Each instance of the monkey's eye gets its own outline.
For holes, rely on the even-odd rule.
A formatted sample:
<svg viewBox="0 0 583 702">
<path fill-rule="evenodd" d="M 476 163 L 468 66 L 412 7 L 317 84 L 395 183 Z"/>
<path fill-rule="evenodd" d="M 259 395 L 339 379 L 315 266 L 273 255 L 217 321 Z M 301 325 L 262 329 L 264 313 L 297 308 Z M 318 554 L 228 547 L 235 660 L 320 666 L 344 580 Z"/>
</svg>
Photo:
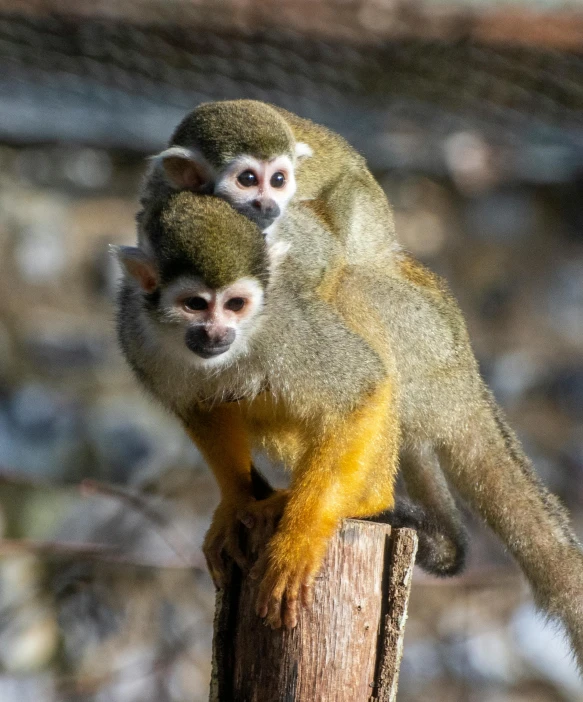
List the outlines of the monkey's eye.
<svg viewBox="0 0 583 702">
<path fill-rule="evenodd" d="M 208 301 L 201 297 L 190 297 L 182 301 L 182 304 L 185 309 L 189 311 L 200 311 L 208 309 Z"/>
<path fill-rule="evenodd" d="M 270 185 L 275 188 L 282 188 L 285 183 L 285 175 L 281 172 L 277 172 L 272 175 L 270 181 Z"/>
<path fill-rule="evenodd" d="M 226 302 L 224 306 L 227 309 L 234 312 L 237 312 L 242 310 L 246 303 L 245 298 L 239 297 L 233 297 Z"/>
<path fill-rule="evenodd" d="M 258 185 L 258 179 L 256 175 L 250 170 L 245 170 L 237 177 L 238 183 L 244 187 L 250 187 Z"/>
</svg>

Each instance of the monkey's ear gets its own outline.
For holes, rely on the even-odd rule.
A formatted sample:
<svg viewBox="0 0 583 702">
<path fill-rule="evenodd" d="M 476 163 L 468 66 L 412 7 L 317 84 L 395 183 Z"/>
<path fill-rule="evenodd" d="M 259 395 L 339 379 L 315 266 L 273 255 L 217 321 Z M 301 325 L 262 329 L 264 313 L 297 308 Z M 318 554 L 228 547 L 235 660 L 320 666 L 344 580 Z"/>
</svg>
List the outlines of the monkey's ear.
<svg viewBox="0 0 583 702">
<path fill-rule="evenodd" d="M 195 150 L 177 146 L 173 146 L 153 157 L 155 161 L 161 163 L 166 177 L 172 186 L 178 189 L 188 189 L 196 192 L 202 190 L 206 184 L 212 180 L 212 175 L 209 167 L 202 155 Z"/>
<path fill-rule="evenodd" d="M 158 272 L 155 265 L 148 255 L 139 248 L 127 246 L 111 246 L 110 250 L 117 258 L 125 273 L 137 281 L 140 286 L 145 293 L 152 293 L 158 288 L 159 282 Z"/>
<path fill-rule="evenodd" d="M 311 147 L 307 143 L 301 142 L 296 142 L 295 148 L 295 152 L 296 158 L 310 157 L 313 155 L 313 151 Z"/>
</svg>

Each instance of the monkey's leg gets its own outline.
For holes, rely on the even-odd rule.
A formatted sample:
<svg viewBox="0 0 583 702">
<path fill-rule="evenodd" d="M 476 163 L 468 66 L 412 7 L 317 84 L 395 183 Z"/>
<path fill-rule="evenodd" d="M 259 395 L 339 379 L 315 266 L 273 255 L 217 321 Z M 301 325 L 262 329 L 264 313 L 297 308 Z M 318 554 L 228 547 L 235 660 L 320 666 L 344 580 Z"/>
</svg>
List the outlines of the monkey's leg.
<svg viewBox="0 0 583 702">
<path fill-rule="evenodd" d="M 374 513 L 392 507 L 394 478 L 397 466 L 399 435 L 391 383 L 386 381 L 364 401 L 362 406 L 340 421 L 324 420 L 325 432 L 307 438 L 309 447 L 300 466 L 294 473 L 286 507 L 277 531 L 252 571 L 252 577 L 262 577 L 257 602 L 257 613 L 266 619 L 272 627 L 279 627 L 283 621 L 288 628 L 296 625 L 299 601 L 306 606 L 310 605 L 313 582 L 320 567 L 329 540 L 343 517 Z"/>
<path fill-rule="evenodd" d="M 416 563 L 429 573 L 439 576 L 453 576 L 463 569 L 467 548 L 467 534 L 459 511 L 448 486 L 434 449 L 427 441 L 415 441 L 402 448 L 400 456 L 400 467 L 411 501 L 399 499 L 392 511 L 375 515 L 372 519 L 376 521 L 386 521 L 394 527 L 407 527 L 417 530 L 419 544 Z"/>
<path fill-rule="evenodd" d="M 254 501 L 251 471 L 251 456 L 246 427 L 239 409 L 236 403 L 227 403 L 206 411 L 200 410 L 192 413 L 185 424 L 187 433 L 195 443 L 208 463 L 216 478 L 221 494 L 221 501 L 215 512 L 203 545 L 203 549 L 211 575 L 217 587 L 222 587 L 225 571 L 225 565 L 221 555 L 223 551 L 229 554 L 243 570 L 247 567 L 247 561 L 239 546 L 239 523 L 237 515 Z"/>
<path fill-rule="evenodd" d="M 533 588 L 536 604 L 549 616 L 559 618 L 566 626 L 581 669 L 583 669 L 583 552 L 569 525 L 566 513 L 556 497 L 547 491 L 538 478 L 515 436 L 488 392 L 483 389 L 485 401 L 469 416 L 449 427 L 449 435 L 440 451 L 449 478 L 460 494 L 483 518 L 502 540 L 518 562 Z"/>
</svg>

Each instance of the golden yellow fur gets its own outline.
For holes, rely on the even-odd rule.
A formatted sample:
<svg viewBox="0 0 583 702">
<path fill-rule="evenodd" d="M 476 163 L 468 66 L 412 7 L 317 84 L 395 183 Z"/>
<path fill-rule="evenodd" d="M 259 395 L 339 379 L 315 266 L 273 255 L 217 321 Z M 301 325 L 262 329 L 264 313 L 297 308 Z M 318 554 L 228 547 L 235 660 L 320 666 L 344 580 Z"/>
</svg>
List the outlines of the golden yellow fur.
<svg viewBox="0 0 583 702">
<path fill-rule="evenodd" d="M 273 509 L 271 500 L 250 504 L 250 446 L 262 447 L 274 458 L 282 460 L 293 474 L 280 525 L 261 561 L 256 567 L 258 573 L 265 572 L 260 589 L 257 612 L 267 614 L 273 626 L 281 625 L 280 601 L 284 594 L 292 602 L 301 588 L 308 589 L 320 566 L 328 542 L 342 518 L 348 516 L 368 516 L 392 507 L 399 446 L 399 430 L 391 380 L 387 379 L 368 395 L 363 396 L 358 407 L 346 415 L 332 416 L 326 413 L 306 421 L 286 399 L 276 400 L 267 392 L 255 398 L 193 414 L 187 430 L 204 454 L 221 488 L 222 501 L 206 539 L 205 548 L 212 553 L 227 533 L 230 548 L 241 558 L 236 541 L 237 515 L 248 513 L 259 519 L 263 511 Z M 296 609 L 288 606 L 285 612 L 286 624 L 294 626 L 297 615 Z M 211 555 L 210 562 L 214 577 L 220 580 L 215 558 Z"/>
</svg>

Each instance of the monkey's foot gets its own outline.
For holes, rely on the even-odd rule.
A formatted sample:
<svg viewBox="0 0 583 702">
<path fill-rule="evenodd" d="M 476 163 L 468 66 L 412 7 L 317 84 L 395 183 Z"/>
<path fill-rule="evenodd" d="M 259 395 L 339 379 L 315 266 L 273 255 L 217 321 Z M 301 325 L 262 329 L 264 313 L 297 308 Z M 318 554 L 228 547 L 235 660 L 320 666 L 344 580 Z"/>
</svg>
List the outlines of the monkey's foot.
<svg viewBox="0 0 583 702">
<path fill-rule="evenodd" d="M 275 532 L 288 500 L 289 490 L 277 490 L 270 497 L 256 502 L 250 503 L 238 513 L 238 517 L 241 522 L 249 531 L 249 543 L 251 552 L 256 555 L 261 553 Z"/>
<path fill-rule="evenodd" d="M 313 599 L 313 584 L 320 567 L 326 540 L 316 549 L 313 541 L 309 544 L 301 538 L 296 539 L 292 547 L 286 546 L 286 540 L 276 533 L 269 545 L 250 572 L 250 578 L 261 579 L 256 606 L 256 614 L 264 619 L 273 628 L 280 628 L 282 624 L 291 629 L 298 623 L 299 606 L 310 607 Z"/>
<path fill-rule="evenodd" d="M 214 513 L 211 525 L 205 537 L 203 545 L 203 550 L 211 576 L 216 587 L 221 588 L 225 585 L 226 567 L 223 554 L 230 556 L 245 573 L 248 569 L 249 563 L 240 546 L 240 523 L 237 514 L 248 509 L 248 504 L 254 502 L 253 498 L 249 498 L 238 502 L 221 502 Z"/>
</svg>

